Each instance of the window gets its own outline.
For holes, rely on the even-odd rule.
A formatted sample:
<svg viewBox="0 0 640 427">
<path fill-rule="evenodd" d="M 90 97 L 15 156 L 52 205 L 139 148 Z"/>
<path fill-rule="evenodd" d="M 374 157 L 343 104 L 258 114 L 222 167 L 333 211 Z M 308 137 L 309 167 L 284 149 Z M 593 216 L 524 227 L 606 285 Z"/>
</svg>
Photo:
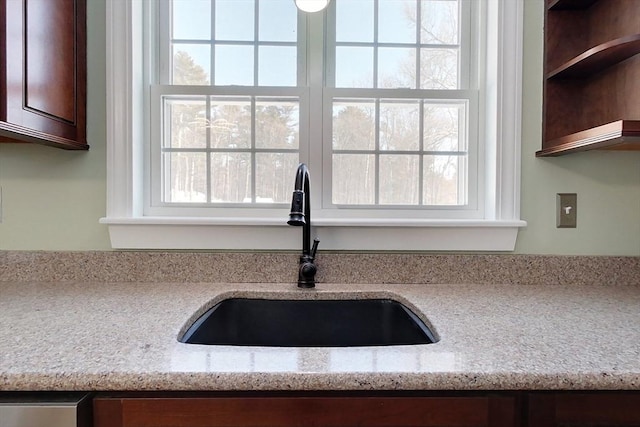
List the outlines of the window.
<svg viewBox="0 0 640 427">
<path fill-rule="evenodd" d="M 477 116 L 477 78 L 479 67 L 473 66 L 477 49 L 470 34 L 479 34 L 478 3 L 465 0 L 367 0 L 361 1 L 337 1 L 328 14 L 327 22 L 324 103 L 329 111 L 323 117 L 332 117 L 326 127 L 332 130 L 323 143 L 332 174 L 325 173 L 324 185 L 331 189 L 331 198 L 323 204 L 344 209 L 353 206 L 373 207 L 420 208 L 420 217 L 434 207 L 475 209 L 478 187 L 470 184 L 469 167 L 475 177 L 478 173 L 473 167 L 477 162 L 477 135 L 474 122 L 469 123 L 469 118 Z M 436 216 L 448 218 L 451 214 L 439 210 Z M 383 217 L 390 215 L 386 209 L 378 214 Z M 394 216 L 407 216 L 398 209 Z"/>
<path fill-rule="evenodd" d="M 306 89 L 299 84 L 297 61 L 299 46 L 297 9 L 291 0 L 168 0 L 149 4 L 153 16 L 159 16 L 158 32 L 150 35 L 151 43 L 159 47 L 159 60 L 151 66 L 160 70 L 157 84 L 150 82 L 151 92 L 151 204 L 146 211 L 155 215 L 173 215 L 177 212 L 188 211 L 188 215 L 217 216 L 219 211 L 239 207 L 245 209 L 255 206 L 285 206 L 290 203 L 292 177 L 300 160 L 300 116 L 308 107 Z"/>
<path fill-rule="evenodd" d="M 124 82 L 129 89 L 121 96 L 110 90 L 110 141 L 119 141 L 109 153 L 109 194 L 107 218 L 114 248 L 164 248 L 293 249 L 299 247 L 299 230 L 285 226 L 297 163 L 306 162 L 311 170 L 312 220 L 323 249 L 474 250 L 513 250 L 517 228 L 525 224 L 518 219 L 519 93 L 521 0 L 333 0 L 325 13 L 298 13 L 292 0 L 153 0 L 107 5 L 110 82 Z"/>
</svg>

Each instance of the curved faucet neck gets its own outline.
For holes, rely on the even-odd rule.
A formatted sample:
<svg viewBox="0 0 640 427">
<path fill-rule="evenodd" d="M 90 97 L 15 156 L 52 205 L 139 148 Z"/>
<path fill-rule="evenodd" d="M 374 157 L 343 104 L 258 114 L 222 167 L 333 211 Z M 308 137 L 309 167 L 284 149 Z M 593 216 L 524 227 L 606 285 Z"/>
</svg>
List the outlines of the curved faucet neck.
<svg viewBox="0 0 640 427">
<path fill-rule="evenodd" d="M 310 197 L 310 186 L 309 182 L 310 178 L 308 169 L 305 163 L 301 163 L 297 170 L 295 184 L 295 191 L 302 191 L 304 195 L 304 205 L 303 212 L 304 216 L 303 233 L 303 255 L 311 256 L 311 220 Z"/>
<path fill-rule="evenodd" d="M 315 255 L 319 241 L 318 239 L 314 239 L 313 248 L 311 245 L 311 219 L 310 196 L 310 180 L 308 168 L 304 163 L 300 163 L 296 173 L 295 188 L 293 194 L 291 211 L 288 223 L 290 225 L 303 227 L 303 231 L 302 254 L 300 258 L 298 286 L 304 288 L 311 288 L 315 286 L 315 276 L 317 268 L 314 262 Z"/>
<path fill-rule="evenodd" d="M 297 169 L 295 183 L 295 190 L 307 192 L 309 188 L 309 172 L 308 168 L 305 163 L 300 163 Z"/>
</svg>

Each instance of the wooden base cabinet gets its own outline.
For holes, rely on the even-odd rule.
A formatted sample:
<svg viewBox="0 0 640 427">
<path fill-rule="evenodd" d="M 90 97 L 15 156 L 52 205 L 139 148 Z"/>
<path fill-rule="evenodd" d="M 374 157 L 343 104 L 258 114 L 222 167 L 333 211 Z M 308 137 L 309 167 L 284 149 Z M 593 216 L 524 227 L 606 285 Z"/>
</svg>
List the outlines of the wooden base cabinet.
<svg viewBox="0 0 640 427">
<path fill-rule="evenodd" d="M 597 426 L 602 427 L 635 427 L 640 426 L 640 392 L 592 392 L 586 393 L 566 392 L 564 393 L 531 393 L 528 397 L 528 413 L 529 427 L 562 427 L 566 426 L 577 427 Z"/>
<path fill-rule="evenodd" d="M 247 397 L 241 396 L 219 397 L 98 397 L 94 400 L 94 427 L 250 427 L 321 426 L 325 427 L 364 426 L 394 427 L 403 426 L 507 427 L 519 425 L 515 397 L 497 394 L 484 396 L 479 395 L 459 396 L 454 395 L 402 397 L 377 395 L 373 396 L 356 395 L 352 396 L 265 396 Z"/>
<path fill-rule="evenodd" d="M 277 392 L 191 393 L 139 393 L 99 394 L 94 399 L 94 427 L 295 427 L 314 426 L 330 427 L 363 426 L 390 427 L 509 427 L 585 427 L 589 426 L 610 427 L 640 427 L 640 391 L 579 392 L 575 391 L 551 392 L 516 391 L 488 392 L 381 392 L 371 393 L 347 392 L 306 392 L 282 394 Z"/>
</svg>

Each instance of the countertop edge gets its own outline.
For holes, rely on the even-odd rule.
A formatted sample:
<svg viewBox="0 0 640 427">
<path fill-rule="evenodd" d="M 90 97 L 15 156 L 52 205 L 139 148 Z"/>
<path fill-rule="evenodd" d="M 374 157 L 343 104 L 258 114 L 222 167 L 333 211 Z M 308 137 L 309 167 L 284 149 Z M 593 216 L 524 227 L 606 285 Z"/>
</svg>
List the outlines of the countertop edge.
<svg viewBox="0 0 640 427">
<path fill-rule="evenodd" d="M 542 375 L 521 373 L 515 374 L 450 373 L 419 375 L 412 373 L 373 374 L 369 373 L 327 374 L 269 373 L 234 373 L 224 374 L 190 373 L 154 374 L 150 373 L 132 374 L 115 374 L 111 373 L 55 375 L 39 374 L 3 375 L 0 379 L 0 391 L 144 391 L 223 391 L 230 392 L 239 391 L 438 391 L 514 391 L 518 390 L 535 391 L 570 390 L 574 391 L 640 390 L 640 374 L 621 374 L 604 372 L 599 373 L 571 373 L 551 375 Z"/>
</svg>

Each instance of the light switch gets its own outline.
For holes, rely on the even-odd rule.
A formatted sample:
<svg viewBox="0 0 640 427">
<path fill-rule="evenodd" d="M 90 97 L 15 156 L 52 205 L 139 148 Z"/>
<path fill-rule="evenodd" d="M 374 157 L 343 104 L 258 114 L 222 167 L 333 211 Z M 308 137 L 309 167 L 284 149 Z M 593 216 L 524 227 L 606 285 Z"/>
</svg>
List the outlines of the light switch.
<svg viewBox="0 0 640 427">
<path fill-rule="evenodd" d="M 556 224 L 557 228 L 576 228 L 577 224 L 577 193 L 558 193 L 556 200 Z"/>
</svg>

